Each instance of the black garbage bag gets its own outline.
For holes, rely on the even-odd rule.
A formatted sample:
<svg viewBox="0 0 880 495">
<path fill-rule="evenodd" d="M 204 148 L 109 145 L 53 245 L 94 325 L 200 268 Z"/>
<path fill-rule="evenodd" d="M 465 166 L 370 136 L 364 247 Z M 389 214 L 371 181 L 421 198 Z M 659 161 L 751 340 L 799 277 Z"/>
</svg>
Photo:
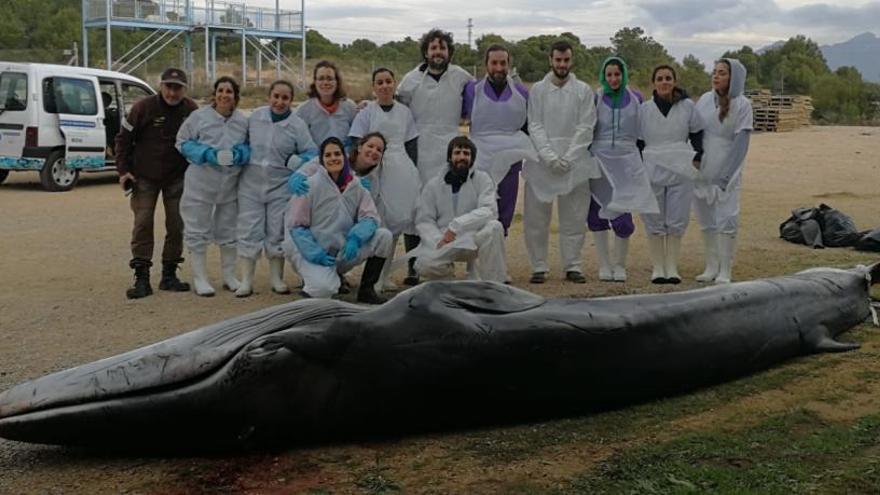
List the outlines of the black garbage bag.
<svg viewBox="0 0 880 495">
<path fill-rule="evenodd" d="M 880 228 L 865 232 L 854 246 L 856 250 L 865 251 L 880 252 Z"/>
<path fill-rule="evenodd" d="M 817 219 L 820 224 L 823 242 L 826 247 L 845 247 L 854 246 L 859 240 L 863 233 L 858 231 L 851 217 L 823 203 L 819 207 L 819 215 Z"/>
<path fill-rule="evenodd" d="M 805 244 L 816 249 L 820 249 L 824 248 L 823 239 L 819 217 L 820 213 L 819 208 L 811 207 L 794 208 L 790 217 L 779 226 L 780 237 L 789 242 L 800 244 Z"/>
</svg>

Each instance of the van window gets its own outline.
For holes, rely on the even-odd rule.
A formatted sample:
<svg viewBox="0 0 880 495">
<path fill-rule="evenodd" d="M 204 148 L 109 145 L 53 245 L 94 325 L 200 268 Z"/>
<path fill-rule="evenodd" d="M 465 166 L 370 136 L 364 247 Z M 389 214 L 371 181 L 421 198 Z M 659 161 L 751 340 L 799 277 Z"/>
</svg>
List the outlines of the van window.
<svg viewBox="0 0 880 495">
<path fill-rule="evenodd" d="M 151 96 L 151 93 L 145 88 L 139 85 L 123 82 L 122 85 L 122 92 L 125 110 L 125 116 L 129 113 L 133 105 L 139 100 L 147 96 Z"/>
<path fill-rule="evenodd" d="M 61 113 L 79 115 L 98 115 L 97 97 L 93 84 L 89 80 L 60 77 L 45 78 L 42 85 L 44 110 L 48 113 Z"/>
<path fill-rule="evenodd" d="M 0 109 L 7 111 L 21 111 L 27 109 L 27 74 L 16 72 L 4 72 L 0 74 Z"/>
</svg>

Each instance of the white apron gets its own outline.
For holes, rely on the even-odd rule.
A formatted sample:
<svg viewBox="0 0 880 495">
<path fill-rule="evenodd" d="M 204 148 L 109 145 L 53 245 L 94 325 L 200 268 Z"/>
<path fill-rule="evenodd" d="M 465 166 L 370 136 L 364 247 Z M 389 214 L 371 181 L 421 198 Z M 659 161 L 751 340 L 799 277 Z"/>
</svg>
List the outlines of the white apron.
<svg viewBox="0 0 880 495">
<path fill-rule="evenodd" d="M 597 96 L 597 123 L 594 133 L 595 138 L 591 147 L 591 153 L 596 159 L 602 174 L 601 178 L 591 180 L 591 192 L 601 207 L 599 217 L 606 219 L 613 219 L 625 213 L 660 213 L 651 185 L 650 179 L 636 144 L 639 123 L 638 118 L 639 102 L 635 94 L 628 90 L 630 101 L 628 105 L 618 111 L 618 131 L 612 130 L 613 122 L 613 110 L 604 103 L 601 93 Z"/>
<path fill-rule="evenodd" d="M 448 144 L 452 139 L 460 134 L 459 125 L 461 119 L 462 89 L 471 76 L 456 66 L 451 66 L 438 82 L 429 75 L 426 70 L 411 72 L 406 79 L 414 78 L 406 84 L 412 86 L 412 96 L 409 107 L 413 114 L 419 134 L 418 149 L 418 168 L 422 185 L 446 169 Z"/>
<path fill-rule="evenodd" d="M 406 152 L 404 147 L 406 127 L 406 120 L 402 114 L 407 108 L 401 104 L 396 103 L 390 112 L 386 112 L 379 108 L 372 112 L 369 128 L 371 132 L 379 131 L 385 137 L 387 144 L 382 163 L 377 173 L 379 190 L 377 206 L 385 227 L 395 235 L 402 233 L 414 233 L 414 219 L 421 183 L 418 171 Z"/>
<path fill-rule="evenodd" d="M 601 177 L 599 166 L 593 156 L 586 154 L 576 161 L 568 172 L 561 174 L 539 161 L 527 161 L 523 168 L 523 177 L 529 184 L 538 200 L 544 203 L 551 203 L 559 196 L 563 196 L 569 193 L 576 187 L 590 180 Z M 550 138 L 550 142 L 553 149 L 559 156 L 563 156 L 568 149 L 572 138 L 564 138 Z"/>
<path fill-rule="evenodd" d="M 693 159 L 696 153 L 688 142 L 670 142 L 646 147 L 643 151 L 643 157 L 644 163 L 653 184 L 666 186 L 686 180 L 695 180 L 698 176 L 698 171 L 693 165 Z M 669 177 L 665 172 L 671 172 L 675 177 Z"/>
<path fill-rule="evenodd" d="M 473 109 L 471 113 L 471 122 L 470 137 L 477 147 L 477 154 L 474 166 L 479 170 L 487 172 L 497 185 L 509 172 L 512 165 L 524 160 L 538 161 L 537 153 L 529 137 L 521 130 L 527 119 L 527 101 L 516 88 L 513 80 L 508 77 L 508 86 L 512 96 L 506 101 L 493 101 L 483 93 L 488 80 L 484 79 L 475 84 Z"/>
</svg>

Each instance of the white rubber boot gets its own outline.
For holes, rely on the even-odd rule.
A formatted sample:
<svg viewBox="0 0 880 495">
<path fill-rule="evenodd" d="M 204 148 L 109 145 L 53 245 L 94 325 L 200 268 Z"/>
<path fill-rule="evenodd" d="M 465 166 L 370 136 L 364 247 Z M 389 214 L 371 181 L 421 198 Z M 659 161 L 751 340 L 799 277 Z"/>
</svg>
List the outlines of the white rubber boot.
<svg viewBox="0 0 880 495">
<path fill-rule="evenodd" d="M 276 258 L 269 258 L 269 263 L 270 283 L 272 292 L 279 294 L 289 294 L 291 291 L 283 279 L 284 261 L 284 257 L 278 257 Z"/>
<path fill-rule="evenodd" d="M 665 266 L 665 271 L 668 284 L 677 284 L 681 282 L 681 278 L 677 269 L 677 262 L 680 251 L 682 237 L 675 235 L 666 235 Z"/>
<path fill-rule="evenodd" d="M 615 235 L 614 237 L 613 268 L 612 270 L 613 280 L 617 282 L 623 282 L 627 280 L 626 265 L 626 261 L 628 250 L 629 238 L 622 238 Z"/>
<path fill-rule="evenodd" d="M 651 282 L 655 284 L 662 284 L 667 282 L 667 277 L 665 264 L 666 258 L 666 242 L 667 236 L 661 235 L 651 235 L 650 233 L 647 237 L 649 254 L 653 267 L 651 278 Z"/>
<path fill-rule="evenodd" d="M 613 277 L 609 243 L 609 233 L 608 229 L 603 231 L 594 231 L 593 236 L 598 258 L 599 266 L 598 277 L 600 281 L 612 281 Z"/>
<path fill-rule="evenodd" d="M 719 235 L 715 232 L 703 231 L 702 233 L 703 237 L 705 254 L 705 268 L 704 272 L 696 277 L 696 281 L 703 283 L 712 282 L 718 274 L 719 268 L 718 245 L 718 239 Z"/>
<path fill-rule="evenodd" d="M 719 270 L 718 274 L 714 280 L 715 284 L 729 284 L 732 280 L 732 268 L 735 249 L 735 235 L 731 234 L 719 234 L 719 247 L 718 251 L 719 265 Z"/>
<path fill-rule="evenodd" d="M 235 297 L 247 297 L 253 294 L 252 285 L 255 271 L 256 259 L 254 259 L 239 257 L 239 264 L 241 268 L 241 278 L 239 287 L 235 292 Z"/>
<path fill-rule="evenodd" d="M 204 297 L 211 297 L 215 295 L 215 290 L 210 284 L 208 280 L 206 265 L 206 253 L 204 252 L 200 253 L 190 252 L 190 264 L 193 275 L 193 287 L 197 295 Z"/>
<path fill-rule="evenodd" d="M 233 246 L 231 247 L 220 247 L 221 257 L 221 265 L 224 289 L 234 292 L 238 290 L 240 283 L 235 274 L 237 257 L 237 249 Z"/>
<path fill-rule="evenodd" d="M 479 276 L 476 269 L 476 260 L 470 260 L 466 262 L 466 280 L 480 280 Z"/>
</svg>

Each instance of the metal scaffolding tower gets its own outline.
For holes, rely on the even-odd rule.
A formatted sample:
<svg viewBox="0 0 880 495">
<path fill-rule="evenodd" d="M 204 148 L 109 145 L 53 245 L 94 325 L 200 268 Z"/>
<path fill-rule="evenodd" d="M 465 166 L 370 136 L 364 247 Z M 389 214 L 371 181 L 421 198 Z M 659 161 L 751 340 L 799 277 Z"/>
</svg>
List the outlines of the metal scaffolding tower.
<svg viewBox="0 0 880 495">
<path fill-rule="evenodd" d="M 299 0 L 300 11 L 280 10 L 280 0 L 275 0 L 275 8 L 248 6 L 246 1 L 214 0 L 82 0 L 82 13 L 83 65 L 89 66 L 88 29 L 106 30 L 106 68 L 128 73 L 137 69 L 166 47 L 176 42 L 183 44 L 183 67 L 191 74 L 194 67 L 192 38 L 195 33 L 203 34 L 205 45 L 205 82 L 209 83 L 216 78 L 217 38 L 236 38 L 241 40 L 242 86 L 248 84 L 248 47 L 256 54 L 256 85 L 262 85 L 261 72 L 263 59 L 275 63 L 276 79 L 280 79 L 285 71 L 293 80 L 295 63 L 282 54 L 282 40 L 302 40 L 302 52 L 300 85 L 304 86 L 307 77 L 305 63 L 306 52 L 304 14 L 306 0 Z M 136 45 L 114 60 L 112 36 L 114 29 L 135 29 L 149 31 L 148 35 Z M 297 0 L 284 0 L 291 4 Z"/>
</svg>

